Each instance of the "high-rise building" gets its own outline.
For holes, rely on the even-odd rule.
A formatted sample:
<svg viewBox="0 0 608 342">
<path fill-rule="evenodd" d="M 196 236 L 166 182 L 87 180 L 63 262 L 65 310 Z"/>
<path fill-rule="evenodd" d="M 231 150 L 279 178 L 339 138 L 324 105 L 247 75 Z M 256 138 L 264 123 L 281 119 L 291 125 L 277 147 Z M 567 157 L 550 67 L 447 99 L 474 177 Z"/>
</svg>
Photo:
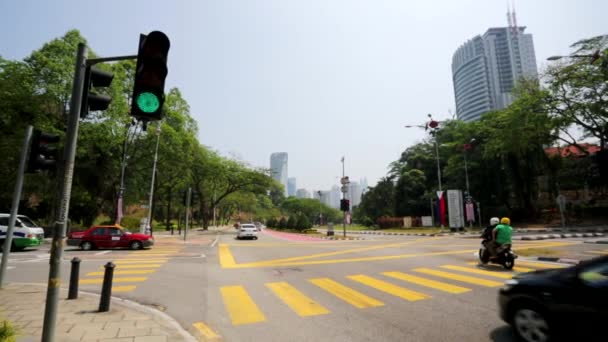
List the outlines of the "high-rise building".
<svg viewBox="0 0 608 342">
<path fill-rule="evenodd" d="M 289 177 L 287 181 L 287 195 L 290 196 L 296 196 L 296 178 L 294 177 Z"/>
<path fill-rule="evenodd" d="M 349 187 L 347 195 L 347 197 L 350 201 L 350 204 L 351 208 L 355 206 L 357 206 L 361 203 L 362 189 L 361 185 L 357 182 L 352 182 L 347 186 Z"/>
<path fill-rule="evenodd" d="M 340 204 L 341 194 L 340 189 L 341 188 L 336 185 L 335 184 L 329 192 L 329 201 L 328 205 L 336 209 L 340 209 Z"/>
<path fill-rule="evenodd" d="M 535 53 L 532 35 L 524 33 L 526 26 L 517 26 L 515 12 L 508 12 L 509 27 L 489 28 L 482 36 L 476 36 L 466 42 L 455 51 L 452 60 L 452 71 L 457 113 L 459 119 L 467 122 L 479 119 L 483 113 L 508 107 L 513 101 L 512 90 L 518 79 L 523 78 L 538 78 Z"/>
<path fill-rule="evenodd" d="M 297 189 L 296 193 L 296 197 L 299 198 L 311 198 L 310 192 L 307 190 L 303 188 L 299 189 Z"/>
<path fill-rule="evenodd" d="M 270 167 L 273 178 L 278 181 L 282 184 L 284 188 L 284 193 L 286 197 L 288 194 L 288 154 L 285 152 L 276 152 L 271 154 L 270 159 Z"/>
</svg>

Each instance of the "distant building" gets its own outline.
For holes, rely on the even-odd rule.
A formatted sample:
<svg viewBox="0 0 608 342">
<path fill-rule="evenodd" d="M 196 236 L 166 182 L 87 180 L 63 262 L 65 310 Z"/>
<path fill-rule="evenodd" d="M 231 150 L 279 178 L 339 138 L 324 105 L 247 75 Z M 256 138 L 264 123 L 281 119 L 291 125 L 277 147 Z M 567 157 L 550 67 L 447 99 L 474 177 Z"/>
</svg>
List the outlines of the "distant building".
<svg viewBox="0 0 608 342">
<path fill-rule="evenodd" d="M 288 196 L 296 196 L 296 178 L 294 177 L 289 177 L 287 181 L 287 192 Z"/>
<path fill-rule="evenodd" d="M 363 194 L 367 191 L 368 187 L 368 183 L 366 177 L 365 177 L 360 180 L 361 190 L 362 194 Z"/>
<path fill-rule="evenodd" d="M 299 189 L 297 189 L 296 193 L 296 197 L 299 198 L 311 198 L 310 192 L 307 190 L 303 188 Z"/>
<path fill-rule="evenodd" d="M 361 203 L 362 189 L 361 185 L 357 182 L 351 182 L 349 185 L 349 189 L 347 194 L 347 198 L 350 200 L 350 204 L 351 208 L 355 206 L 357 206 Z"/>
<path fill-rule="evenodd" d="M 329 197 L 330 197 L 328 206 L 329 205 L 333 208 L 338 209 L 340 208 L 340 204 L 341 194 L 340 189 L 341 188 L 336 185 L 334 185 L 329 193 Z"/>
<path fill-rule="evenodd" d="M 536 79 L 538 77 L 535 53 L 532 35 L 524 33 L 526 26 L 517 26 L 515 13 L 508 13 L 509 27 L 490 28 L 481 36 L 476 36 L 466 42 L 455 51 L 452 60 L 452 72 L 457 114 L 458 119 L 468 122 L 478 120 L 484 113 L 505 108 L 513 102 L 512 90 L 518 79 L 523 77 Z"/>
<path fill-rule="evenodd" d="M 270 159 L 270 167 L 273 178 L 281 183 L 284 187 L 284 192 L 285 196 L 288 196 L 288 154 L 285 152 L 277 152 L 271 154 Z"/>
</svg>

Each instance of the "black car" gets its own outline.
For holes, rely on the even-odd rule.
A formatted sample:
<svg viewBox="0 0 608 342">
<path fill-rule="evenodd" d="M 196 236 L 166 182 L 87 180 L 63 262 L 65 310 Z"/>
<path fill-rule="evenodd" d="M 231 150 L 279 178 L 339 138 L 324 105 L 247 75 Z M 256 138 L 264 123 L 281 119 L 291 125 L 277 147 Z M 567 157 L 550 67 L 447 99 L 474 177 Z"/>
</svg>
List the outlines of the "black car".
<svg viewBox="0 0 608 342">
<path fill-rule="evenodd" d="M 512 326 L 517 336 L 527 342 L 540 342 L 562 340 L 575 341 L 608 341 L 608 335 L 602 325 L 608 323 L 608 256 L 599 257 L 568 268 L 544 270 L 519 274 L 510 280 L 506 281 L 505 285 L 499 292 L 499 302 L 501 318 Z"/>
</svg>

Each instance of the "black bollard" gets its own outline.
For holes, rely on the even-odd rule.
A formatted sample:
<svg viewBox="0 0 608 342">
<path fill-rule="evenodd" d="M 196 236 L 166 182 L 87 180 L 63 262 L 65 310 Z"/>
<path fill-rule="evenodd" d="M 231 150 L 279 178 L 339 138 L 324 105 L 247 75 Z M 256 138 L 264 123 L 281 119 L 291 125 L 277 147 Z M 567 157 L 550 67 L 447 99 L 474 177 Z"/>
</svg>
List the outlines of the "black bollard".
<svg viewBox="0 0 608 342">
<path fill-rule="evenodd" d="M 100 299 L 99 312 L 105 312 L 109 311 L 110 306 L 111 292 L 112 285 L 113 273 L 115 266 L 112 262 L 108 262 L 104 267 L 105 268 L 104 277 Z"/>
<path fill-rule="evenodd" d="M 74 257 L 71 261 L 71 270 L 69 284 L 68 300 L 74 299 L 78 299 L 79 277 L 79 272 L 81 259 Z"/>
</svg>

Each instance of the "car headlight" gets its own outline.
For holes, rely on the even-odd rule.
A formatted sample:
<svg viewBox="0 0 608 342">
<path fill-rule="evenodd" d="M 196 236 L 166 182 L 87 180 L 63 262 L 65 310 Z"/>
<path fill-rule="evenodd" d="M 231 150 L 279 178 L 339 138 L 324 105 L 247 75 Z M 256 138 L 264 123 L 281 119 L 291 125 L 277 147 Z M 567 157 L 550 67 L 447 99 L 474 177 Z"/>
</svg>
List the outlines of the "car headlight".
<svg viewBox="0 0 608 342">
<path fill-rule="evenodd" d="M 515 285 L 519 284 L 519 282 L 515 279 L 510 279 L 506 281 L 505 280 L 504 286 L 503 284 L 502 290 L 507 291 L 511 290 Z"/>
</svg>

